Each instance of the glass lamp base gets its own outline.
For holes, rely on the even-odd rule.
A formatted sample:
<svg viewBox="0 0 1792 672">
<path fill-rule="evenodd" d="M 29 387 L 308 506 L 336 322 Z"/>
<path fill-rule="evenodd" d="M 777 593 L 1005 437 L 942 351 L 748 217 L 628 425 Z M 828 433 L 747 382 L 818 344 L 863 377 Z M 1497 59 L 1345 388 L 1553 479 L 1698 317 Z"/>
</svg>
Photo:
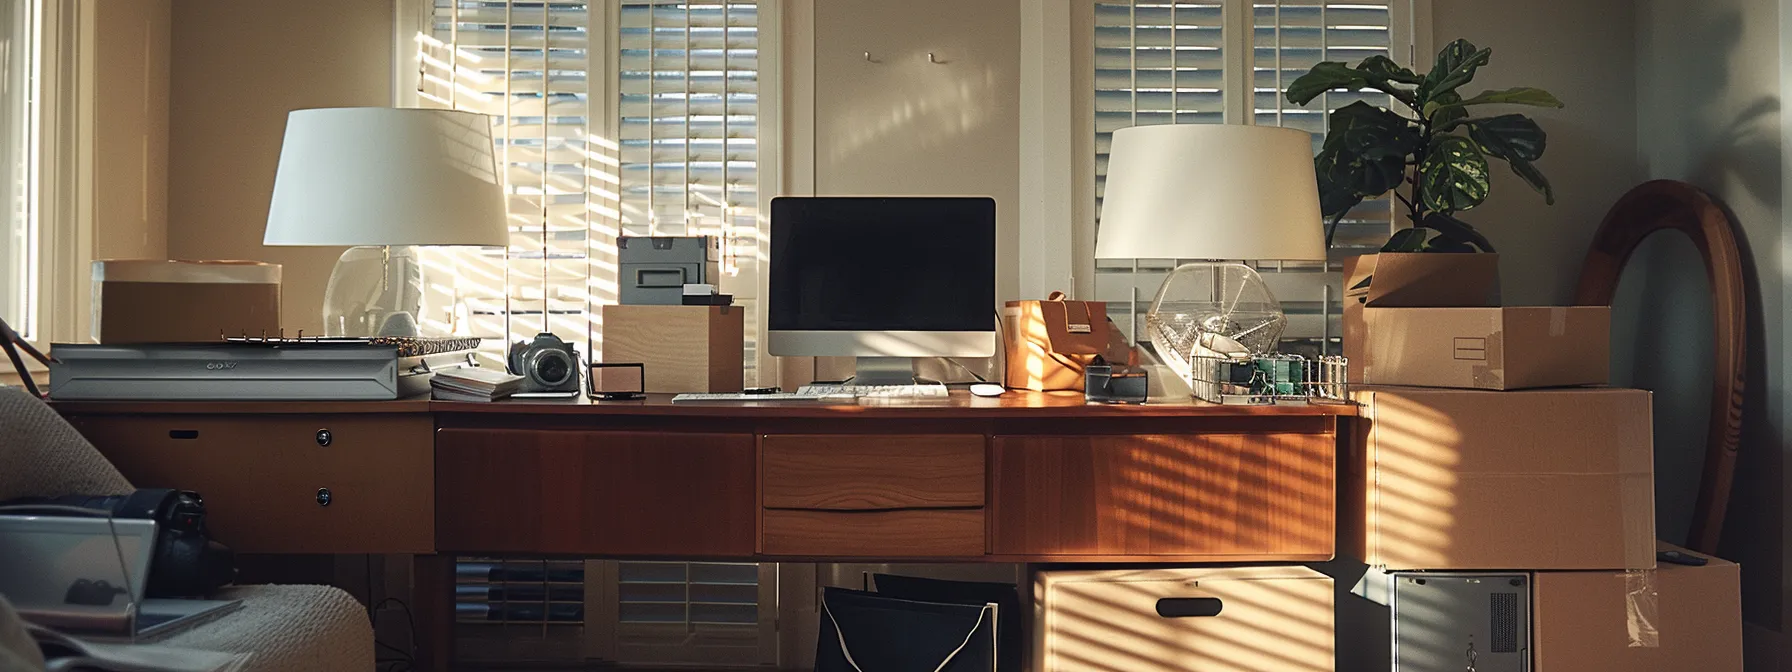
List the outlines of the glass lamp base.
<svg viewBox="0 0 1792 672">
<path fill-rule="evenodd" d="M 326 290 L 323 313 L 326 337 L 424 336 L 419 318 L 422 309 L 424 280 L 418 248 L 406 246 L 360 246 L 347 249 L 335 265 Z"/>
<path fill-rule="evenodd" d="M 1275 353 L 1287 324 L 1281 305 L 1256 271 L 1248 266 L 1234 262 L 1196 262 L 1182 265 L 1171 272 L 1159 290 L 1146 316 L 1145 337 L 1172 368 L 1186 378 L 1190 376 L 1194 360 L 1201 358 L 1224 358 Z"/>
</svg>

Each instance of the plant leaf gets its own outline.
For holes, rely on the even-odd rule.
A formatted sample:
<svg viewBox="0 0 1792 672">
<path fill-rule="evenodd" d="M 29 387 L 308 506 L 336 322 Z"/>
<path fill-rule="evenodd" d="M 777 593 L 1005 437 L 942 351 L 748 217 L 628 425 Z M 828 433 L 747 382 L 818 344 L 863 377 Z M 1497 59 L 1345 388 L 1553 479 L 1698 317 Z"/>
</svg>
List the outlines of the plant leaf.
<svg viewBox="0 0 1792 672">
<path fill-rule="evenodd" d="M 1350 188 L 1360 197 L 1378 196 L 1403 182 L 1407 156 L 1414 151 L 1420 141 L 1420 134 L 1407 120 L 1389 111 L 1358 101 L 1334 111 L 1330 116 L 1329 129 L 1324 146 L 1315 164 L 1324 196 L 1326 184 Z M 1334 204 L 1344 202 L 1341 197 L 1333 200 Z"/>
<path fill-rule="evenodd" d="M 1426 229 L 1414 227 L 1400 230 L 1393 234 L 1380 250 L 1380 252 L 1417 252 L 1422 250 L 1427 238 Z"/>
<path fill-rule="evenodd" d="M 1442 94 L 1450 92 L 1472 80 L 1477 68 L 1490 62 L 1491 49 L 1478 49 L 1466 39 L 1458 39 L 1440 50 L 1433 68 L 1419 88 L 1420 98 L 1429 101 Z"/>
<path fill-rule="evenodd" d="M 1428 244 L 1427 251 L 1466 251 L 1470 247 L 1486 252 L 1495 252 L 1494 248 L 1489 240 L 1471 225 L 1448 214 L 1434 212 L 1429 214 L 1424 218 L 1422 226 L 1438 232 L 1439 236 Z"/>
<path fill-rule="evenodd" d="M 1424 77 L 1398 64 L 1386 56 L 1376 55 L 1367 58 L 1356 66 L 1357 70 L 1370 77 L 1413 85 L 1418 85 L 1424 81 Z"/>
<path fill-rule="evenodd" d="M 1303 106 L 1326 91 L 1337 89 L 1359 89 L 1367 85 L 1367 80 L 1362 72 L 1352 68 L 1341 62 L 1326 61 L 1320 63 L 1290 84 L 1285 93 L 1286 100 L 1294 104 Z"/>
<path fill-rule="evenodd" d="M 1460 95 L 1452 91 L 1434 96 L 1423 108 L 1422 115 L 1431 121 L 1434 134 L 1447 132 L 1455 127 L 1459 121 L 1467 117 L 1467 111 L 1458 104 L 1461 100 Z"/>
<path fill-rule="evenodd" d="M 1419 175 L 1422 204 L 1428 210 L 1445 213 L 1471 209 L 1484 201 L 1488 195 L 1490 188 L 1487 162 L 1480 150 L 1468 139 L 1460 136 L 1444 135 L 1434 139 L 1429 151 L 1421 163 Z"/>
<path fill-rule="evenodd" d="M 1459 105 L 1466 106 L 1484 104 L 1512 104 L 1556 108 L 1564 108 L 1565 104 L 1545 90 L 1533 87 L 1516 87 L 1502 90 L 1487 90 L 1473 97 L 1460 101 Z"/>
<path fill-rule="evenodd" d="M 1521 114 L 1508 114 L 1489 118 L 1468 120 L 1464 124 L 1468 128 L 1469 136 L 1484 153 L 1508 160 L 1537 161 L 1546 150 L 1547 134 L 1536 122 Z"/>
<path fill-rule="evenodd" d="M 1535 190 L 1544 195 L 1547 205 L 1553 205 L 1555 201 L 1552 187 L 1547 178 L 1530 161 L 1508 159 L 1508 163 L 1516 174 Z"/>
</svg>

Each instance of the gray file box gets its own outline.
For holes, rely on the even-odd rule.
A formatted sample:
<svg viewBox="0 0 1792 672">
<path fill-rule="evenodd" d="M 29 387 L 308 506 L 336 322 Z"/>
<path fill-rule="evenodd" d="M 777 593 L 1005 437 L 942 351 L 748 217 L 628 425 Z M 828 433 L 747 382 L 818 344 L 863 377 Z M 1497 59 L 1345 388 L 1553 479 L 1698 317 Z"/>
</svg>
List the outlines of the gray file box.
<svg viewBox="0 0 1792 672">
<path fill-rule="evenodd" d="M 682 289 L 685 284 L 713 284 L 719 279 L 720 239 L 712 236 L 691 237 L 623 237 L 618 239 L 620 275 L 619 303 L 627 305 L 683 305 Z"/>
</svg>

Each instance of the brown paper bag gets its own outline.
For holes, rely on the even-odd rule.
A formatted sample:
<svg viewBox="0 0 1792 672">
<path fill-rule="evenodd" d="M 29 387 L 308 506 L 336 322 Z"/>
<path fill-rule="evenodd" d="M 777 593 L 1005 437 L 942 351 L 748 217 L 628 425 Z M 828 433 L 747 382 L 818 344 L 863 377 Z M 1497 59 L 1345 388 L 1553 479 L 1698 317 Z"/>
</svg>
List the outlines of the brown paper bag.
<svg viewBox="0 0 1792 672">
<path fill-rule="evenodd" d="M 1084 391 L 1084 370 L 1099 356 L 1114 364 L 1132 364 L 1132 347 L 1107 316 L 1105 302 L 1067 301 L 1062 292 L 1055 292 L 1046 300 L 1009 301 L 1004 312 L 1005 354 L 1005 383 L 1009 388 L 1046 391 L 1059 390 Z"/>
</svg>

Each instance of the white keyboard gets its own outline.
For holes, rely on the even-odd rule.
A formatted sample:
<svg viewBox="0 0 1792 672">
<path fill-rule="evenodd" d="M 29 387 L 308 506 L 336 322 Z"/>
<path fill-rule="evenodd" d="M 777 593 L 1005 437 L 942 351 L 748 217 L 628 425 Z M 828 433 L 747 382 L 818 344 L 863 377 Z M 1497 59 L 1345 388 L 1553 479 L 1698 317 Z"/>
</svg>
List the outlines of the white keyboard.
<svg viewBox="0 0 1792 672">
<path fill-rule="evenodd" d="M 748 402 L 761 401 L 784 402 L 819 402 L 852 403 L 857 398 L 849 394 L 811 394 L 802 392 L 792 393 L 748 393 L 689 393 L 679 394 L 673 397 L 672 403 L 728 402 Z"/>
<path fill-rule="evenodd" d="M 799 388 L 798 394 L 808 394 L 831 395 L 842 394 L 857 398 L 945 398 L 949 396 L 948 388 L 942 384 L 919 384 L 915 385 L 809 385 Z"/>
</svg>

